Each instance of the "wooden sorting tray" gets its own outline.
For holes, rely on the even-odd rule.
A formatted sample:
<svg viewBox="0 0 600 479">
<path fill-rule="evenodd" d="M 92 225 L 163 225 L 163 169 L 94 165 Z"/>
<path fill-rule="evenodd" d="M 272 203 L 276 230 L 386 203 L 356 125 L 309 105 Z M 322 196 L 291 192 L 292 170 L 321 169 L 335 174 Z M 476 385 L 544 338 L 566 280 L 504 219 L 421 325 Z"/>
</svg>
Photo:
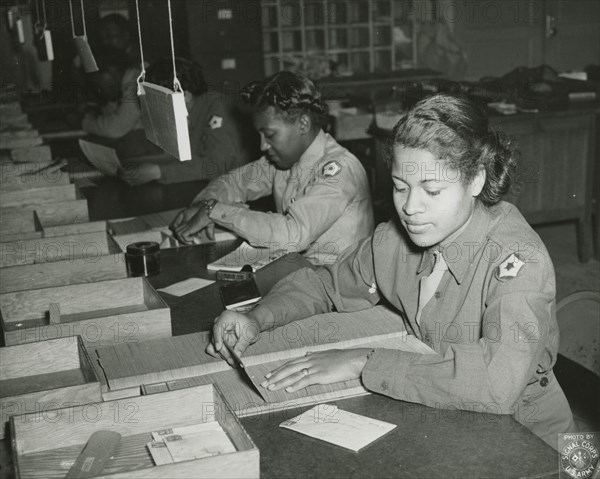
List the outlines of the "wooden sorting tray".
<svg viewBox="0 0 600 479">
<path fill-rule="evenodd" d="M 5 293 L 17 291 L 45 288 L 126 278 L 127 272 L 125 256 L 121 253 L 100 256 L 96 259 L 78 258 L 78 259 L 0 268 L 0 293 Z"/>
<path fill-rule="evenodd" d="M 70 185 L 70 181 L 68 173 L 61 172 L 61 171 L 51 174 L 45 176 L 41 173 L 33 173 L 27 174 L 28 172 L 35 171 L 32 167 L 43 168 L 43 164 L 26 163 L 27 167 L 20 165 L 15 165 L 15 172 L 13 176 L 6 174 L 0 178 L 0 191 L 4 192 L 27 191 L 32 189 Z M 22 172 L 24 176 L 17 176 Z"/>
<path fill-rule="evenodd" d="M 29 264 L 36 264 L 66 260 L 74 260 L 78 258 L 84 258 L 90 261 L 95 261 L 101 256 L 109 254 L 122 252 L 119 246 L 107 232 L 98 232 L 43 238 L 37 238 L 5 242 L 0 242 L 0 268 Z"/>
<path fill-rule="evenodd" d="M 39 412 L 11 417 L 14 465 L 17 477 L 22 479 L 35 477 L 60 478 L 64 477 L 92 434 L 99 430 L 108 430 L 121 434 L 121 440 L 113 457 L 105 466 L 100 477 L 113 478 L 190 478 L 194 477 L 227 478 L 259 478 L 259 451 L 232 411 L 219 389 L 210 384 L 181 390 L 89 405 L 55 410 L 55 420 L 50 423 Z M 187 461 L 155 466 L 145 445 L 152 440 L 151 432 L 164 429 L 208 422 L 217 420 L 235 447 L 236 452 Z M 95 420 L 90 420 L 91 410 Z"/>
<path fill-rule="evenodd" d="M 10 416 L 37 411 L 53 415 L 49 410 L 72 405 L 94 403 L 101 400 L 101 387 L 87 352 L 80 337 L 70 337 L 35 343 L 0 348 L 0 429 L 0 438 L 5 437 L 5 432 Z"/>
<path fill-rule="evenodd" d="M 0 295 L 0 310 L 5 344 L 11 345 L 77 335 L 81 335 L 84 341 L 95 347 L 125 343 L 133 343 L 172 335 L 171 328 L 170 310 L 166 303 L 144 277 L 138 277 L 58 287 L 7 293 Z"/>
<path fill-rule="evenodd" d="M 52 155 L 50 146 L 46 145 L 40 145 L 42 146 L 37 146 L 25 148 L 20 148 L 11 150 L 11 157 L 14 163 L 52 163 Z"/>
<path fill-rule="evenodd" d="M 33 231 L 27 231 L 10 234 L 0 233 L 0 242 L 11 242 L 25 240 L 74 235 L 106 231 L 107 227 L 106 221 L 100 221 L 88 222 L 65 224 L 53 226 L 45 226 L 39 222 L 35 210 L 34 215 L 37 230 Z"/>
<path fill-rule="evenodd" d="M 47 228 L 53 226 L 88 222 L 89 218 L 87 200 L 83 199 L 78 200 L 64 201 L 39 205 L 27 205 L 19 207 L 4 207 L 0 208 L 0 237 L 4 234 L 11 234 L 37 231 L 40 227 L 36 223 L 36 216 L 40 224 Z"/>
<path fill-rule="evenodd" d="M 78 188 L 73 184 L 57 186 L 48 186 L 37 188 L 32 188 L 23 190 L 5 191 L 0 191 L 0 204 L 4 207 L 44 204 L 48 203 L 65 201 L 78 199 Z"/>
</svg>

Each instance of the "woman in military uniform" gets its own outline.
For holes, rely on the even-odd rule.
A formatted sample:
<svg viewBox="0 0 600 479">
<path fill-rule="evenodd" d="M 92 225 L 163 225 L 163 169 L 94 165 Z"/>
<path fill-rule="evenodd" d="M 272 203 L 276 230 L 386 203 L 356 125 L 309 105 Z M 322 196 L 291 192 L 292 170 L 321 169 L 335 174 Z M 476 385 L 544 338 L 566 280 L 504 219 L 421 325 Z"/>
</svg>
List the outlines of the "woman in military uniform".
<svg viewBox="0 0 600 479">
<path fill-rule="evenodd" d="M 260 134 L 263 157 L 214 180 L 194 199 L 191 207 L 181 212 L 172 224 L 172 228 L 183 243 L 190 243 L 207 228 L 209 237 L 214 224 L 227 228 L 245 239 L 252 245 L 303 253 L 306 258 L 316 264 L 333 263 L 344 249 L 372 233 L 374 223 L 368 181 L 365 171 L 358 159 L 321 129 L 327 115 L 327 108 L 321 100 L 319 92 L 311 80 L 299 73 L 282 71 L 264 80 L 246 85 L 241 97 L 253 108 L 254 125 Z M 273 194 L 276 212 L 270 213 L 248 210 L 245 202 Z"/>
<path fill-rule="evenodd" d="M 507 138 L 491 129 L 484 113 L 473 102 L 440 94 L 421 101 L 395 126 L 390 158 L 397 218 L 378 227 L 373 236 L 350 248 L 336 264 L 315 270 L 302 269 L 283 279 L 247 316 L 228 310 L 215 321 L 213 342 L 206 351 L 234 362 L 222 338 L 228 337 L 228 344 L 239 356 L 258 336 L 257 331 L 319 313 L 365 310 L 385 299 L 400 313 L 406 330 L 430 346 L 438 354 L 424 355 L 396 350 L 367 348 L 318 352 L 290 361 L 267 375 L 262 387 L 292 392 L 313 384 L 324 384 L 360 378 L 367 389 L 403 400 L 440 408 L 446 406 L 511 415 L 556 449 L 558 433 L 569 432 L 573 426 L 569 405 L 552 371 L 557 355 L 559 334 L 555 314 L 555 277 L 552 263 L 543 243 L 514 205 L 500 200 L 509 189 L 516 162 L 516 153 Z"/>
</svg>

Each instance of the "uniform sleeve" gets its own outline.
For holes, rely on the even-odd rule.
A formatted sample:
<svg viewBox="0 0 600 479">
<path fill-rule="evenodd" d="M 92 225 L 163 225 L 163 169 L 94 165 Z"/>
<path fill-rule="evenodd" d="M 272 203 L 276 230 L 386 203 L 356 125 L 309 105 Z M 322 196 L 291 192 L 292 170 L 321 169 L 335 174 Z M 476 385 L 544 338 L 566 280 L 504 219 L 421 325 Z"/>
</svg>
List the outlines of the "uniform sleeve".
<svg viewBox="0 0 600 479">
<path fill-rule="evenodd" d="M 211 105 L 211 109 L 207 115 L 210 120 L 207 124 L 199 126 L 196 130 L 189 133 L 195 137 L 190 138 L 192 149 L 192 160 L 174 164 L 160 165 L 162 183 L 172 183 L 197 180 L 210 180 L 218 177 L 250 161 L 250 152 L 244 150 L 240 140 L 241 136 L 238 123 L 226 106 L 219 102 Z"/>
<path fill-rule="evenodd" d="M 512 407 L 524 390 L 530 378 L 535 375 L 537 365 L 542 363 L 549 337 L 549 329 L 555 313 L 555 282 L 553 269 L 549 258 L 545 257 L 533 262 L 527 262 L 517 276 L 498 279 L 498 265 L 492 271 L 488 290 L 484 294 L 486 305 L 481 323 L 482 336 L 478 341 L 463 343 L 450 343 L 443 355 L 425 355 L 381 349 L 374 352 L 363 370 L 362 378 L 365 388 L 400 399 L 436 407 L 448 405 L 462 409 L 471 409 L 504 414 L 512 413 Z M 463 335 L 473 334 L 473 330 L 462 330 Z"/>
<path fill-rule="evenodd" d="M 346 312 L 363 310 L 374 306 L 380 299 L 375 283 L 372 246 L 372 238 L 367 238 L 345 251 L 335 264 L 315 269 L 304 268 L 287 276 L 276 284 L 265 298 L 260 301 L 260 307 L 267 307 L 273 315 L 275 324 L 279 326 L 314 315 L 333 311 Z"/>
<path fill-rule="evenodd" d="M 298 197 L 285 213 L 268 213 L 250 210 L 237 205 L 217 204 L 212 211 L 210 216 L 213 221 L 245 238 L 253 246 L 274 246 L 304 251 L 337 221 L 357 194 L 355 176 L 350 167 L 345 167 L 338 175 L 328 177 L 318 174 L 307 188 L 302 196 Z"/>
<path fill-rule="evenodd" d="M 82 122 L 82 129 L 88 133 L 108 138 L 120 138 L 135 128 L 139 124 L 141 116 L 140 109 L 137 97 L 137 84 L 136 79 L 138 71 L 134 69 L 130 69 L 125 72 L 123 79 L 122 86 L 123 92 L 121 101 L 115 110 L 110 113 L 104 114 L 97 116 L 86 116 Z"/>
<path fill-rule="evenodd" d="M 200 201 L 213 198 L 222 203 L 233 205 L 250 201 L 272 194 L 273 190 L 273 184 L 275 173 L 275 167 L 269 163 L 267 159 L 263 157 L 262 158 L 241 167 L 235 169 L 211 181 L 208 186 L 201 191 L 192 202 L 192 205 Z M 246 209 L 244 205 L 239 205 L 239 209 Z M 218 208 L 220 203 L 213 210 Z"/>
</svg>

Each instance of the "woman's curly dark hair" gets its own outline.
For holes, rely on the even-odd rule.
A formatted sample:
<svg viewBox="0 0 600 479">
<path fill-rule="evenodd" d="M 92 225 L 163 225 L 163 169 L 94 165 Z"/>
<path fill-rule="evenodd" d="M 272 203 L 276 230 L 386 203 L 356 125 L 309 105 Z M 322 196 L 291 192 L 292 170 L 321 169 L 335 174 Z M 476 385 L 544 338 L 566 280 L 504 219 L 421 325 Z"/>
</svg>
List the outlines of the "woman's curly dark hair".
<svg viewBox="0 0 600 479">
<path fill-rule="evenodd" d="M 427 98 L 418 103 L 400 119 L 394 129 L 387 155 L 388 164 L 391 168 L 393 160 L 393 147 L 398 146 L 427 150 L 438 159 L 447 161 L 450 168 L 458 172 L 464 184 L 469 184 L 483 166 L 486 173 L 486 181 L 479 198 L 485 206 L 497 204 L 508 191 L 514 178 L 517 166 L 518 152 L 513 141 L 503 133 L 490 127 L 488 116 L 476 103 L 465 97 L 438 94 Z"/>
<path fill-rule="evenodd" d="M 281 71 L 261 81 L 255 81 L 246 85 L 241 92 L 242 99 L 255 110 L 261 111 L 269 107 L 273 107 L 293 122 L 297 120 L 300 115 L 305 114 L 310 116 L 313 125 L 320 128 L 326 123 L 328 110 L 327 106 L 321 99 L 320 92 L 312 81 L 302 73 L 289 71 Z"/>
<path fill-rule="evenodd" d="M 207 91 L 207 85 L 203 73 L 202 68 L 198 63 L 184 58 L 176 57 L 175 61 L 177 76 L 183 90 L 188 91 L 196 96 L 203 94 Z M 168 88 L 173 89 L 173 68 L 172 57 L 169 56 L 154 63 L 146 70 L 145 81 L 152 83 Z"/>
</svg>

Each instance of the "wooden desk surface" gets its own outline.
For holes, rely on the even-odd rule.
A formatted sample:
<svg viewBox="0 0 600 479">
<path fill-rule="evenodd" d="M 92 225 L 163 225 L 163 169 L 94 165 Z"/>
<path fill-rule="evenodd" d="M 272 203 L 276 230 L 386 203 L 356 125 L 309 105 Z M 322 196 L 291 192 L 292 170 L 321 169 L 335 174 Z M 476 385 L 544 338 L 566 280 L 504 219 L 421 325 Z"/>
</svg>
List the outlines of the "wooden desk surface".
<svg viewBox="0 0 600 479">
<path fill-rule="evenodd" d="M 242 418 L 241 422 L 260 450 L 260 470 L 262 478 L 420 478 L 464 479 L 469 478 L 558 478 L 558 453 L 510 416 L 497 416 L 456 410 L 451 407 L 444 409 L 433 409 L 417 404 L 392 400 L 383 396 L 373 394 L 330 402 L 342 409 L 395 424 L 397 428 L 357 453 L 278 427 L 281 422 L 305 411 L 307 407 Z"/>
<path fill-rule="evenodd" d="M 449 409 L 433 409 L 372 394 L 333 402 L 343 409 L 397 424 L 399 428 L 357 454 L 278 427 L 282 421 L 300 413 L 303 409 L 274 412 L 242 419 L 242 423 L 259 448 L 261 455 L 261 478 L 298 477 L 417 477 L 422 478 L 519 477 L 558 478 L 558 455 L 555 451 L 509 416 L 493 416 Z M 202 187 L 197 184 L 162 185 L 154 184 L 137 187 L 129 187 L 107 178 L 97 187 L 83 189 L 89 201 L 91 220 L 132 216 L 186 206 Z M 156 289 L 193 276 L 209 278 L 213 275 L 205 270 L 205 265 L 234 248 L 236 241 L 210 245 L 186 247 L 161 251 L 162 272 L 149 280 Z M 177 335 L 209 329 L 213 318 L 221 309 L 217 283 L 209 287 L 179 298 L 163 294 L 172 310 L 173 334 Z M 13 477 L 10 457 L 10 445 L 5 440 L 0 442 L 0 477 Z"/>
<path fill-rule="evenodd" d="M 164 185 L 154 182 L 138 186 L 130 186 L 114 178 L 104 178 L 98 180 L 98 186 L 81 188 L 83 193 L 88 202 L 88 207 L 91 221 L 129 217 L 169 210 L 177 208 L 184 208 L 190 205 L 195 196 L 200 192 L 207 182 L 203 181 L 194 181 Z"/>
</svg>

